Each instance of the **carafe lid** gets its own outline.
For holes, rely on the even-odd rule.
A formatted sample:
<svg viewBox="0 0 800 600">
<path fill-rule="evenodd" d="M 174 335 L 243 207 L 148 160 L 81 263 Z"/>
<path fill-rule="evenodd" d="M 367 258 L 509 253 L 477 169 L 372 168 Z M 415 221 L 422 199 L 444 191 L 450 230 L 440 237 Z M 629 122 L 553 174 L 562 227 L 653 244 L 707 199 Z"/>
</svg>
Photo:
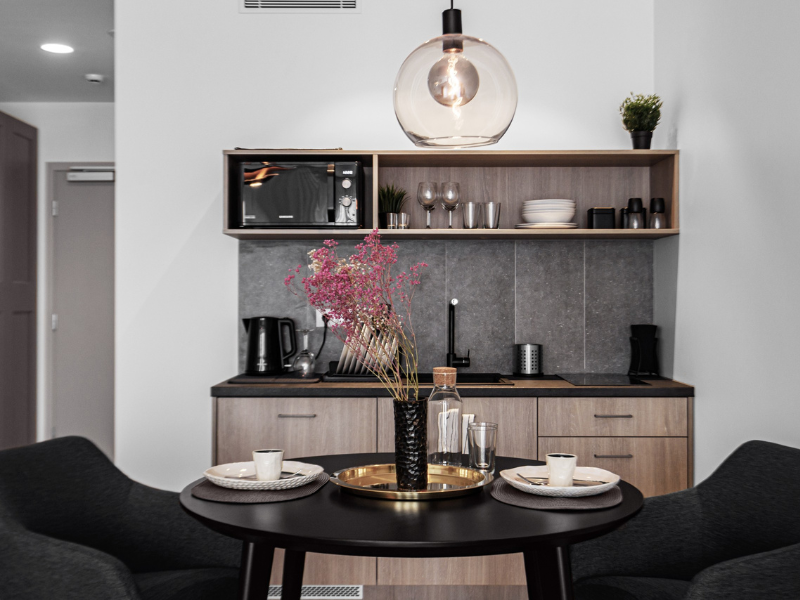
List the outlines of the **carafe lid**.
<svg viewBox="0 0 800 600">
<path fill-rule="evenodd" d="M 434 385 L 439 386 L 456 386 L 456 381 L 457 369 L 452 367 L 433 367 L 433 375 Z"/>
</svg>

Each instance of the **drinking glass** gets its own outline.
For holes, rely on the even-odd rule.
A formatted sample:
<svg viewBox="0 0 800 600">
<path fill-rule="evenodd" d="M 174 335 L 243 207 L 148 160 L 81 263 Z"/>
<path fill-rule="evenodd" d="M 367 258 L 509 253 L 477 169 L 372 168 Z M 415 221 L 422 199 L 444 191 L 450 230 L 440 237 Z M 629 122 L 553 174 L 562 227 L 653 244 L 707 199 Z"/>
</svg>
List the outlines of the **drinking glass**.
<svg viewBox="0 0 800 600">
<path fill-rule="evenodd" d="M 460 190 L 460 185 L 456 182 L 446 182 L 441 184 L 441 197 L 442 207 L 449 212 L 449 228 L 452 229 L 452 213 L 459 206 Z"/>
<path fill-rule="evenodd" d="M 419 203 L 427 212 L 427 223 L 426 228 L 431 228 L 431 212 L 435 209 L 437 201 L 439 197 L 438 188 L 437 184 L 433 182 L 421 182 L 418 187 L 417 199 Z"/>
<path fill-rule="evenodd" d="M 497 427 L 497 423 L 479 422 L 469 423 L 467 432 L 470 467 L 485 473 L 493 474 L 495 470 Z"/>
</svg>

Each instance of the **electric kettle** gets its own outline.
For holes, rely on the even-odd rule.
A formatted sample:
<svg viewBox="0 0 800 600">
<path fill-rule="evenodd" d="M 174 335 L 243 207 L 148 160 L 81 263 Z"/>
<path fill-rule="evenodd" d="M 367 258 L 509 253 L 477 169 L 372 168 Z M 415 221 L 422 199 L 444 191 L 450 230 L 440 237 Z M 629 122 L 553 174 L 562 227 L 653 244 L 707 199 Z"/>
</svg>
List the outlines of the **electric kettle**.
<svg viewBox="0 0 800 600">
<path fill-rule="evenodd" d="M 287 371 L 286 361 L 297 352 L 295 328 L 293 320 L 286 318 L 264 317 L 253 317 L 242 320 L 247 336 L 247 345 L 245 373 L 249 375 L 280 375 Z M 290 347 L 288 352 L 285 347 L 285 337 L 283 336 L 288 327 L 288 339 Z"/>
</svg>

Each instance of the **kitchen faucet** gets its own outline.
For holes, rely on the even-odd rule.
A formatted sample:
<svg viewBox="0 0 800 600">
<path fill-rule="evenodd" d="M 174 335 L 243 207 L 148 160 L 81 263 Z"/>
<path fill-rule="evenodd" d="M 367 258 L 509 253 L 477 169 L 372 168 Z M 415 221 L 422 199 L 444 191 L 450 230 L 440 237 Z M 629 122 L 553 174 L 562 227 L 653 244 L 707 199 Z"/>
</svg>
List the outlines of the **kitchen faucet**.
<svg viewBox="0 0 800 600">
<path fill-rule="evenodd" d="M 448 342 L 447 365 L 449 367 L 470 367 L 469 349 L 466 357 L 458 357 L 454 350 L 455 340 L 455 307 L 459 301 L 455 298 L 450 301 L 448 308 L 449 313 L 448 318 Z"/>
</svg>

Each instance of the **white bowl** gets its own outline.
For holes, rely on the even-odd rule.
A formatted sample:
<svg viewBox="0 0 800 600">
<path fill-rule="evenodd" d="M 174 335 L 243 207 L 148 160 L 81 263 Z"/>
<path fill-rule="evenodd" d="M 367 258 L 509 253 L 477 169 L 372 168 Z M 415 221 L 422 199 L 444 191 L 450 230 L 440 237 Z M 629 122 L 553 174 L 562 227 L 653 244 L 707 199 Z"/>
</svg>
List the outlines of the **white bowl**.
<svg viewBox="0 0 800 600">
<path fill-rule="evenodd" d="M 248 462 L 230 463 L 212 467 L 203 473 L 206 479 L 219 486 L 232 489 L 247 490 L 282 490 L 300 487 L 312 482 L 324 470 L 321 466 L 295 461 L 283 461 L 282 470 L 294 473 L 299 471 L 300 475 L 295 477 L 270 481 L 262 481 L 255 479 L 255 467 L 253 461 Z"/>
<path fill-rule="evenodd" d="M 604 469 L 590 467 L 576 467 L 574 479 L 596 480 L 607 482 L 600 485 L 590 486 L 575 486 L 559 487 L 547 485 L 536 485 L 525 482 L 517 478 L 517 473 L 530 478 L 549 478 L 549 468 L 545 465 L 539 466 L 524 466 L 501 471 L 500 476 L 507 482 L 515 488 L 526 493 L 543 496 L 556 497 L 582 497 L 598 495 L 611 489 L 619 483 L 621 477 Z"/>
<path fill-rule="evenodd" d="M 544 211 L 537 213 L 523 213 L 522 217 L 525 222 L 532 223 L 567 223 L 571 221 L 576 211 L 572 211 Z"/>
<path fill-rule="evenodd" d="M 524 201 L 522 206 L 530 207 L 534 206 L 551 205 L 576 205 L 575 201 L 569 200 L 534 200 L 532 201 Z"/>
</svg>

